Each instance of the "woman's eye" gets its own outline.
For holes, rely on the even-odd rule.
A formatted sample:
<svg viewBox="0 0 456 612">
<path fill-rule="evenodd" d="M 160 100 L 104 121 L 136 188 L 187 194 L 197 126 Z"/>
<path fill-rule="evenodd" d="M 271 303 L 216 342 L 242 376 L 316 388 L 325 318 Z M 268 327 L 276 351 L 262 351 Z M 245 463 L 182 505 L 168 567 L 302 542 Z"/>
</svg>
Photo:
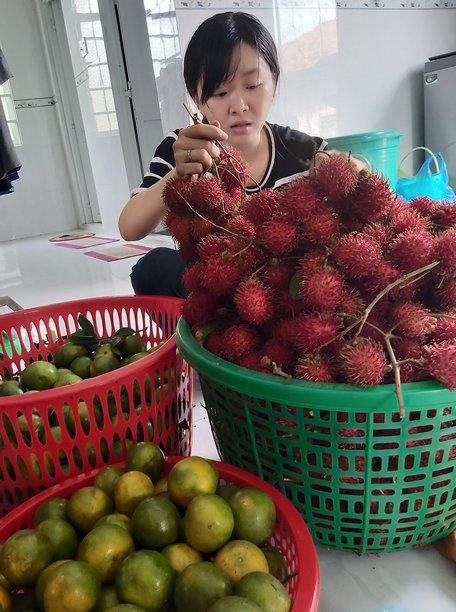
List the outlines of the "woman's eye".
<svg viewBox="0 0 456 612">
<path fill-rule="evenodd" d="M 224 91 L 220 92 L 217 92 L 212 95 L 217 98 L 221 98 L 225 96 L 226 94 L 226 92 Z"/>
<path fill-rule="evenodd" d="M 259 86 L 260 88 L 261 83 L 254 83 L 256 84 L 249 85 L 248 88 L 250 90 L 254 90 L 258 88 Z"/>
</svg>

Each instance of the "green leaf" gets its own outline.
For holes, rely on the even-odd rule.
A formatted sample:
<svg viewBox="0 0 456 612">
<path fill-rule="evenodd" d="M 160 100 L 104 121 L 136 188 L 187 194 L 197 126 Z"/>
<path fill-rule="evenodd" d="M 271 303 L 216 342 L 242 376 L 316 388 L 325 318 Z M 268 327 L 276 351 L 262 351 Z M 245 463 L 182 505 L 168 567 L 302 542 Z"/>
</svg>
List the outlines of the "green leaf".
<svg viewBox="0 0 456 612">
<path fill-rule="evenodd" d="M 78 322 L 81 328 L 87 336 L 93 336 L 97 337 L 95 330 L 92 324 L 86 317 L 81 314 L 80 314 L 78 318 Z"/>
<path fill-rule="evenodd" d="M 292 298 L 292 299 L 297 300 L 300 298 L 299 285 L 299 277 L 298 273 L 295 273 L 292 277 L 289 284 L 289 293 Z"/>
<path fill-rule="evenodd" d="M 135 334 L 135 330 L 129 327 L 125 327 L 121 328 L 114 333 L 114 336 L 127 336 Z"/>
</svg>

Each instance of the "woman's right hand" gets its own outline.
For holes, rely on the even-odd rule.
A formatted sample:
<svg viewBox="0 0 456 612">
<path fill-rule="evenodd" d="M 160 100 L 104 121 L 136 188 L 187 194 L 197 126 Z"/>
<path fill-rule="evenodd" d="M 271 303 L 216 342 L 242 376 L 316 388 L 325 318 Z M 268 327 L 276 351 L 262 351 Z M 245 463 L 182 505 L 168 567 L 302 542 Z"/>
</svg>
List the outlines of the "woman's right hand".
<svg viewBox="0 0 456 612">
<path fill-rule="evenodd" d="M 173 149 L 177 176 L 182 177 L 187 175 L 200 174 L 210 169 L 213 163 L 220 155 L 220 149 L 214 141 L 226 141 L 228 136 L 220 127 L 219 121 L 212 124 L 207 124 L 199 123 L 180 130 L 177 138 L 173 145 Z"/>
</svg>

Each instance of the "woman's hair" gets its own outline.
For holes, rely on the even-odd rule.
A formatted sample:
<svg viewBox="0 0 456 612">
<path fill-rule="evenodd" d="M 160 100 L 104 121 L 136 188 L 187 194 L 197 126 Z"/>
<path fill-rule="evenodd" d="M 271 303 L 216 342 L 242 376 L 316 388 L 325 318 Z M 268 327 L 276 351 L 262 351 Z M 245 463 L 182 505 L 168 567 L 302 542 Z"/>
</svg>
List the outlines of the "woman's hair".
<svg viewBox="0 0 456 612">
<path fill-rule="evenodd" d="M 253 15 L 242 12 L 227 12 L 217 14 L 203 22 L 194 33 L 188 45 L 184 60 L 184 78 L 188 92 L 193 99 L 197 99 L 198 87 L 201 83 L 200 102 L 204 103 L 209 99 L 216 89 L 230 77 L 230 66 L 234 52 L 242 42 L 255 48 L 269 67 L 276 85 L 280 74 L 276 45 L 270 33 Z"/>
</svg>

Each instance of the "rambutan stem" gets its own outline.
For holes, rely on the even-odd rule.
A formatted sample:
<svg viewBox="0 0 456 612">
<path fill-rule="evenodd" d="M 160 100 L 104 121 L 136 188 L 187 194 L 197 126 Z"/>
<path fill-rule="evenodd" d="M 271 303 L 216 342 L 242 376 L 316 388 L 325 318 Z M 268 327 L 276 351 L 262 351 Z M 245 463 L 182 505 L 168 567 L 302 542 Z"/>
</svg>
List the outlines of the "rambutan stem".
<svg viewBox="0 0 456 612">
<path fill-rule="evenodd" d="M 401 420 L 405 415 L 405 411 L 400 374 L 400 368 L 393 349 L 391 342 L 391 337 L 388 333 L 384 335 L 384 340 L 388 354 L 390 358 L 394 375 L 395 385 L 395 391 L 399 408 L 399 413 Z"/>
</svg>

